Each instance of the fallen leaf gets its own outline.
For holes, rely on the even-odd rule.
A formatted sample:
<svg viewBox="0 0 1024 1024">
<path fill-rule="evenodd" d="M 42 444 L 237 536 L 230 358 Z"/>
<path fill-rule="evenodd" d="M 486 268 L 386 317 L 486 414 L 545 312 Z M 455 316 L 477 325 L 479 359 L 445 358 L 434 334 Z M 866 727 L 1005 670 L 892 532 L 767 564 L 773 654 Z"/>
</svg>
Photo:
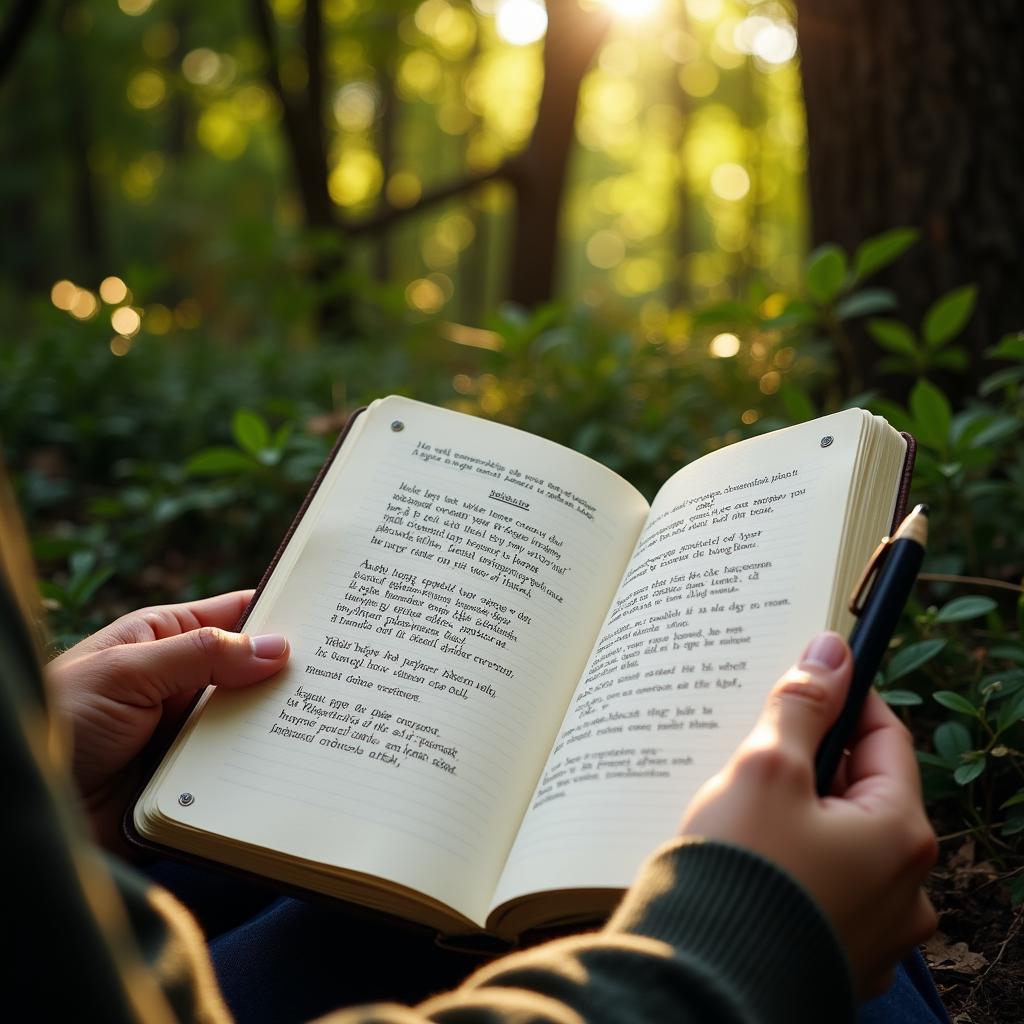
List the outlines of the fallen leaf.
<svg viewBox="0 0 1024 1024">
<path fill-rule="evenodd" d="M 948 859 L 947 866 L 950 871 L 955 871 L 974 866 L 975 852 L 975 840 L 972 838 L 967 838 L 961 845 Z"/>
<path fill-rule="evenodd" d="M 983 954 L 970 951 L 966 942 L 950 943 L 948 936 L 941 932 L 936 932 L 925 944 L 924 949 L 925 955 L 930 967 L 934 970 L 948 970 L 971 975 L 979 973 L 989 963 Z"/>
</svg>

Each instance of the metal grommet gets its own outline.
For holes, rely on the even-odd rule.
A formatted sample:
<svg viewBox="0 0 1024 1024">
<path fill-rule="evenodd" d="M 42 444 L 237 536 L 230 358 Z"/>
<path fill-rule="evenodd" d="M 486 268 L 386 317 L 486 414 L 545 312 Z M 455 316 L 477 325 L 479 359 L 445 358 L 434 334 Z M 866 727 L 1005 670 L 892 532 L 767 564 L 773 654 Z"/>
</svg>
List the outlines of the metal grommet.
<svg viewBox="0 0 1024 1024">
<path fill-rule="evenodd" d="M 395 420 L 390 424 L 392 432 L 401 432 L 404 428 L 404 423 L 399 420 Z"/>
<path fill-rule="evenodd" d="M 189 792 L 184 792 L 179 795 L 178 800 L 179 804 L 184 807 L 190 806 L 195 802 L 195 798 L 193 794 Z"/>
</svg>

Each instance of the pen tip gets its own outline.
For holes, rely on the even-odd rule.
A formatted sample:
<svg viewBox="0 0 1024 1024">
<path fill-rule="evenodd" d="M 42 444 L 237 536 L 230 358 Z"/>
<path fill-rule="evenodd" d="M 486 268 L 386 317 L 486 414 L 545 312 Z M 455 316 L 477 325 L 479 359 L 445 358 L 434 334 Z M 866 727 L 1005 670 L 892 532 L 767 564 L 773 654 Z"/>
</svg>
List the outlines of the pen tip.
<svg viewBox="0 0 1024 1024">
<path fill-rule="evenodd" d="M 922 503 L 917 505 L 914 511 L 922 515 L 928 516 L 930 511 L 928 504 Z"/>
</svg>

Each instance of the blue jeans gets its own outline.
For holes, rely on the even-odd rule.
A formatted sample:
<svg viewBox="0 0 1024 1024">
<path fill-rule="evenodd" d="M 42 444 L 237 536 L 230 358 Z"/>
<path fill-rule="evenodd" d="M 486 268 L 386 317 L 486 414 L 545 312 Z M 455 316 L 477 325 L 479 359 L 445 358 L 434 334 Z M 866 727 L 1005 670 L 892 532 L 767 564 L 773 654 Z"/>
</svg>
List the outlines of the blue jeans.
<svg viewBox="0 0 1024 1024">
<path fill-rule="evenodd" d="M 239 1024 L 301 1024 L 343 1006 L 382 1000 L 411 1004 L 455 987 L 482 962 L 475 956 L 442 950 L 424 932 L 405 931 L 345 908 L 279 897 L 273 892 L 172 862 L 159 862 L 147 871 L 151 878 L 172 891 L 196 915 L 208 938 L 211 957 L 226 1001 Z M 895 984 L 886 994 L 861 1006 L 858 1024 L 950 1024 L 923 959 L 917 952 L 899 965 Z"/>
</svg>

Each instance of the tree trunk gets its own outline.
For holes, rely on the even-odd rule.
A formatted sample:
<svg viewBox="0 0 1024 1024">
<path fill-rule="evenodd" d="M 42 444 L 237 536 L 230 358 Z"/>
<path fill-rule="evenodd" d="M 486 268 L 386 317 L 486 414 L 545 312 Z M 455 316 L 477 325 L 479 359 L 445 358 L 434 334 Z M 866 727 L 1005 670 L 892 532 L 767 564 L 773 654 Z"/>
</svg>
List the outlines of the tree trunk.
<svg viewBox="0 0 1024 1024">
<path fill-rule="evenodd" d="M 580 84 L 608 30 L 611 21 L 606 9 L 582 10 L 576 0 L 555 0 L 548 4 L 549 21 L 544 50 L 544 83 L 534 129 L 527 148 L 514 162 L 513 180 L 517 197 L 516 229 L 508 276 L 507 298 L 528 308 L 552 299 L 556 280 L 560 214 L 569 161 L 575 137 L 575 120 Z"/>
<path fill-rule="evenodd" d="M 866 238 L 891 227 L 911 226 L 921 229 L 923 240 L 878 280 L 898 293 L 902 314 L 916 327 L 929 303 L 953 287 L 974 281 L 979 287 L 978 307 L 962 339 L 978 372 L 983 351 L 1004 333 L 1024 327 L 1024 203 L 1020 196 L 1019 166 L 1024 147 L 1024 120 L 1020 105 L 1024 87 L 1024 9 L 1018 0 L 931 0 L 797 0 L 804 92 L 807 113 L 809 186 L 814 243 L 835 242 L 850 250 Z M 858 346 L 859 369 L 868 385 L 879 384 L 876 352 L 866 342 Z"/>
<path fill-rule="evenodd" d="M 17 0 L 8 10 L 5 21 L 0 31 L 0 83 L 4 82 L 15 63 L 18 55 L 44 5 L 40 0 Z"/>
<path fill-rule="evenodd" d="M 65 122 L 64 136 L 71 179 L 71 199 L 77 247 L 77 264 L 81 275 L 91 286 L 106 274 L 104 234 L 97 190 L 89 160 L 89 153 L 92 143 L 92 121 L 88 81 L 80 66 L 79 53 L 81 42 L 78 28 L 82 10 L 79 0 L 66 0 L 61 9 L 59 21 L 61 42 L 60 55 Z"/>
</svg>

